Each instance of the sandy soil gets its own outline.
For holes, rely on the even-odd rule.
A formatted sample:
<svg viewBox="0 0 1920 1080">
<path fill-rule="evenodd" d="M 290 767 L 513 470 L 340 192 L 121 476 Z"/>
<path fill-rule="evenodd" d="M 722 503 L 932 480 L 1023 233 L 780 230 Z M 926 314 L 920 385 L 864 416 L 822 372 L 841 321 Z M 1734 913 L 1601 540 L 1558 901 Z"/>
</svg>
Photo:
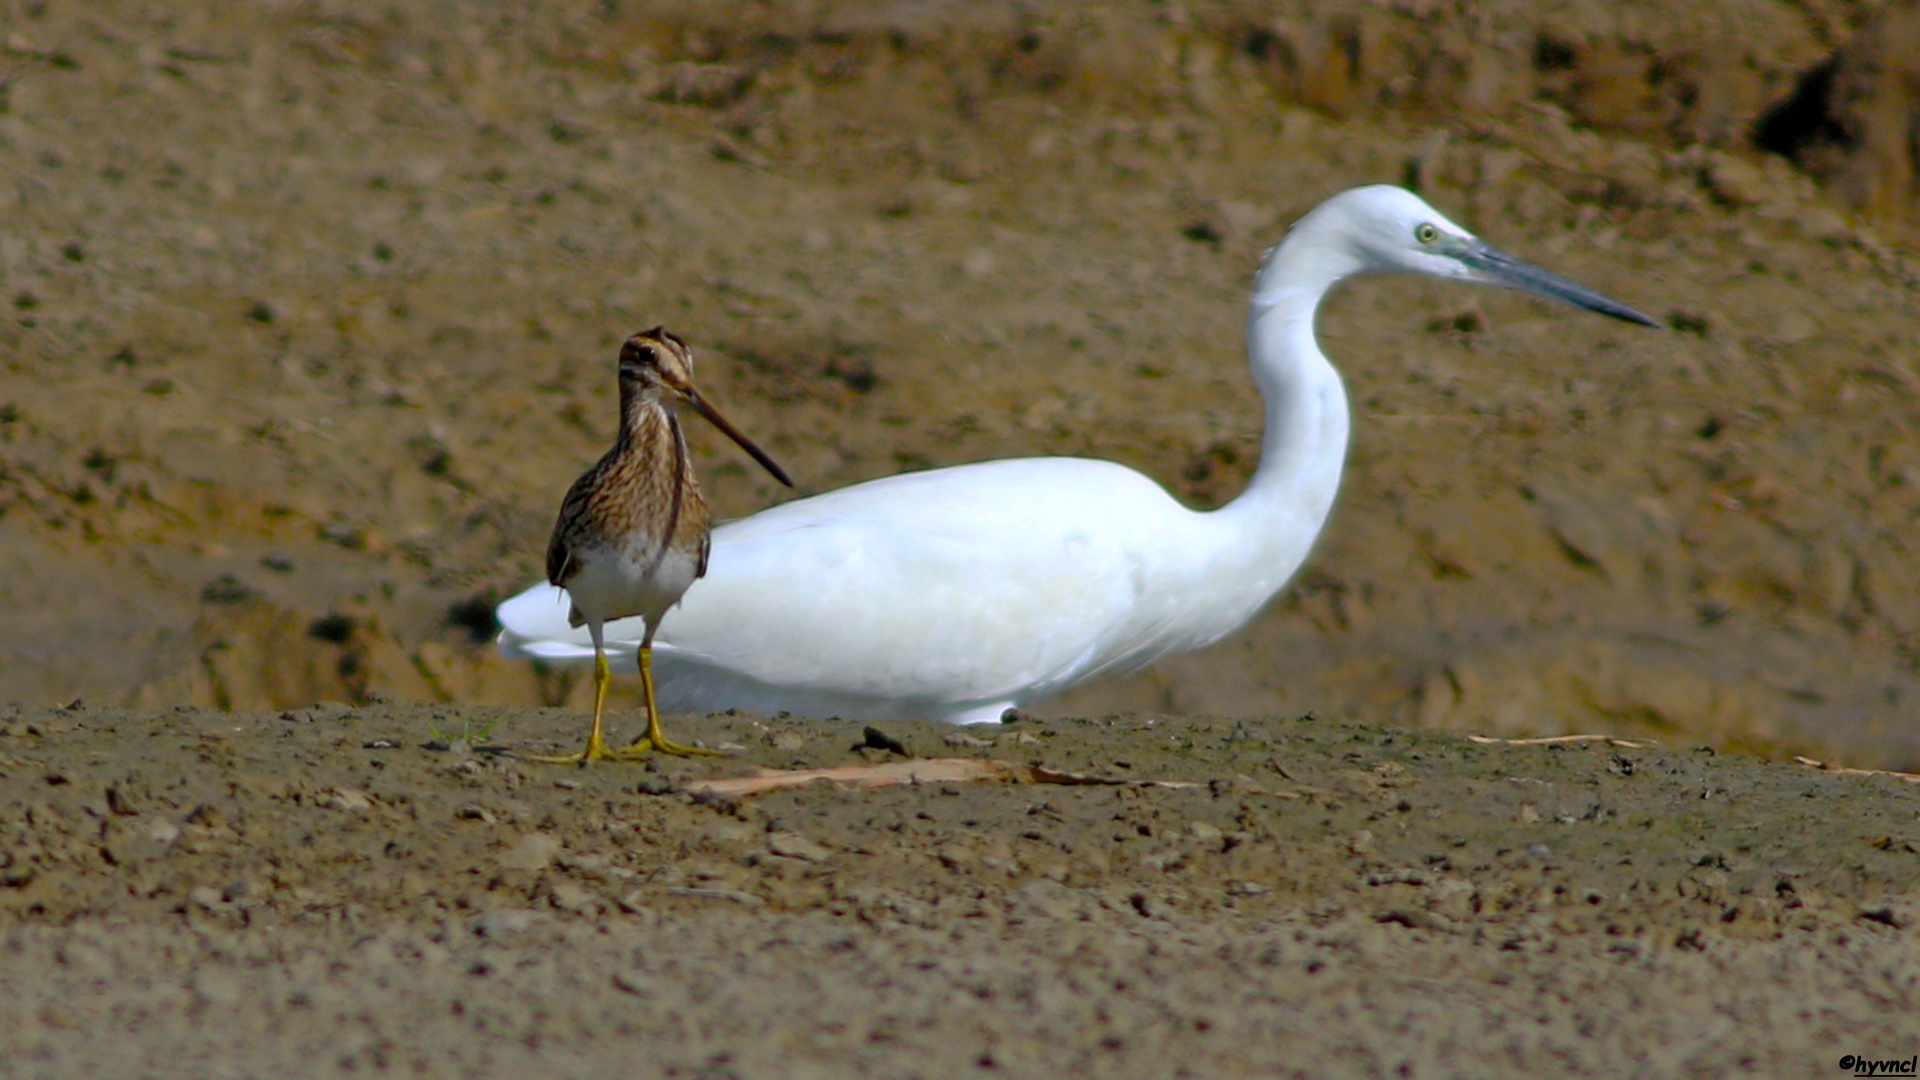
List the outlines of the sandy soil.
<svg viewBox="0 0 1920 1080">
<path fill-rule="evenodd" d="M 1079 6 L 653 3 L 146 5 L 0 0 L 0 702 L 3 1073 L 269 1076 L 380 1068 L 442 1074 L 917 1075 L 1074 1069 L 1091 1075 L 1826 1075 L 1845 1052 L 1904 1057 L 1918 1049 L 1912 898 L 1920 825 L 1911 786 L 1790 764 L 1794 752 L 1890 769 L 1920 765 L 1916 311 L 1913 4 L 1308 3 Z M 1130 463 L 1202 507 L 1239 490 L 1260 438 L 1239 348 L 1247 277 L 1288 220 L 1336 189 L 1401 180 L 1495 243 L 1663 317 L 1663 334 L 1437 282 L 1365 281 L 1333 300 L 1321 336 L 1349 379 L 1357 430 L 1341 506 L 1302 580 L 1241 636 L 1124 682 L 1083 689 L 980 748 L 910 724 L 886 728 L 917 754 L 988 755 L 1202 787 L 999 785 L 693 801 L 679 773 L 861 760 L 859 731 L 754 718 L 675 718 L 676 730 L 742 748 L 720 763 L 556 773 L 512 756 L 577 740 L 586 680 L 497 659 L 490 606 L 535 578 L 557 497 L 609 438 L 617 341 L 663 321 L 701 349 L 701 384 L 812 492 L 902 470 L 1019 454 L 1088 454 Z M 783 495 L 720 439 L 695 447 L 717 511 L 744 515 Z M 1433 729 L 1504 735 L 1615 731 L 1653 746 L 1485 747 Z"/>
<path fill-rule="evenodd" d="M 674 734 L 731 751 L 725 759 L 584 770 L 525 764 L 512 755 L 576 743 L 581 719 L 571 712 L 384 705 L 253 713 L 22 710 L 4 722 L 1 1016 L 13 1076 L 279 1076 L 353 1070 L 433 1075 L 902 1076 L 1008 1075 L 1827 1076 L 1843 1052 L 1904 1056 L 1919 1037 L 1920 785 L 1695 750 L 1600 744 L 1513 746 L 1347 722 L 1125 716 L 1016 724 L 986 739 L 907 722 L 879 725 L 874 740 L 843 724 L 718 717 L 680 722 Z M 856 792 L 824 786 L 729 801 L 683 790 L 700 776 L 899 759 L 905 754 L 1032 761 L 1112 785 L 946 784 Z"/>
</svg>

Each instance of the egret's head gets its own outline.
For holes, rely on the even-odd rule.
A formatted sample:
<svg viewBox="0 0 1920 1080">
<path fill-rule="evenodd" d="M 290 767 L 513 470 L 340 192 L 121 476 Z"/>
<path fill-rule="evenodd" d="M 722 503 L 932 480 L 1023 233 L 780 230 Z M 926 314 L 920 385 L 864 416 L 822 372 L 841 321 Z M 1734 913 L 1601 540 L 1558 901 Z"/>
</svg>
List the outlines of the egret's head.
<svg viewBox="0 0 1920 1080">
<path fill-rule="evenodd" d="M 1288 246 L 1299 245 L 1307 263 L 1318 265 L 1329 280 L 1364 273 L 1408 273 L 1473 282 L 1521 291 L 1565 302 L 1623 320 L 1652 326 L 1658 324 L 1646 315 L 1576 283 L 1501 252 L 1445 217 L 1412 192 L 1389 184 L 1354 188 L 1329 198 L 1296 223 L 1288 238 Z"/>
<path fill-rule="evenodd" d="M 1325 252 L 1326 256 L 1352 263 L 1351 273 L 1418 273 L 1441 277 L 1464 278 L 1470 276 L 1456 254 L 1480 241 L 1408 190 L 1390 185 L 1378 185 L 1349 189 L 1326 200 L 1299 221 L 1293 231 Z"/>
</svg>

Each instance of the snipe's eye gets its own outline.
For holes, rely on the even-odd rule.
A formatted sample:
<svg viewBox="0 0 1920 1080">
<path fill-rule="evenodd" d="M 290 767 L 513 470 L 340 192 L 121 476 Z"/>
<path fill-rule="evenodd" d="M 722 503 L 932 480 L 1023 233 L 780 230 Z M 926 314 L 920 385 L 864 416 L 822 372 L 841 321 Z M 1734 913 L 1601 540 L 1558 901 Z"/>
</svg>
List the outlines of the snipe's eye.
<svg viewBox="0 0 1920 1080">
<path fill-rule="evenodd" d="M 1436 226 L 1430 223 L 1422 223 L 1416 226 L 1414 233 L 1416 240 L 1423 245 L 1430 245 L 1439 239 L 1440 233 Z"/>
<path fill-rule="evenodd" d="M 649 365 L 658 365 L 658 355 L 654 348 L 650 346 L 641 346 L 637 349 L 638 359 L 641 363 Z"/>
</svg>

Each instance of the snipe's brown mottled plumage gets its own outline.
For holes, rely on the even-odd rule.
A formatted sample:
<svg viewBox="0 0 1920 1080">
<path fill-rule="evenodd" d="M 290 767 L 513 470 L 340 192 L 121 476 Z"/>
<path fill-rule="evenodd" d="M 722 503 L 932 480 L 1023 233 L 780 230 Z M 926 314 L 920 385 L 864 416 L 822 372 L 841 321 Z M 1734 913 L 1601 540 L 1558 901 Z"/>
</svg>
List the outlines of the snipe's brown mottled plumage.
<svg viewBox="0 0 1920 1080">
<path fill-rule="evenodd" d="M 592 726 L 586 747 L 578 754 L 536 760 L 564 763 L 635 758 L 653 750 L 680 755 L 707 752 L 669 742 L 661 728 L 651 676 L 651 644 L 661 618 L 706 570 L 710 544 L 710 521 L 675 408 L 684 404 L 706 418 L 749 453 L 783 484 L 793 486 L 783 470 L 701 398 L 692 383 L 692 352 L 682 339 L 658 327 L 630 337 L 622 347 L 619 362 L 621 421 L 616 444 L 568 489 L 547 550 L 547 580 L 568 591 L 572 626 L 587 625 L 594 645 L 596 690 Z M 645 631 L 638 655 L 648 717 L 648 734 L 621 751 L 610 750 L 603 738 L 603 718 L 610 677 L 602 630 L 606 621 L 637 615 L 644 619 Z"/>
</svg>

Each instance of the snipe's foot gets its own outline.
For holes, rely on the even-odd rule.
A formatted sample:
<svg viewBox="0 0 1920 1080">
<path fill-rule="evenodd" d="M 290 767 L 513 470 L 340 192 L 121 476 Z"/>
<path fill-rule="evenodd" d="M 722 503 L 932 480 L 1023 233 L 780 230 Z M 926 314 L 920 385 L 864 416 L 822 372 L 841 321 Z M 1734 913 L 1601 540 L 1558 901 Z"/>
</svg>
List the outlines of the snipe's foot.
<svg viewBox="0 0 1920 1080">
<path fill-rule="evenodd" d="M 724 756 L 720 751 L 674 743 L 662 737 L 657 739 L 650 736 L 645 736 L 619 752 L 627 761 L 643 757 L 654 752 L 678 756 Z"/>
<path fill-rule="evenodd" d="M 527 760 L 540 763 L 567 765 L 582 765 L 598 761 L 633 761 L 645 757 L 649 748 L 644 739 L 632 746 L 616 750 L 607 745 L 604 740 L 596 734 L 591 736 L 585 748 L 581 751 L 568 755 L 551 756 L 543 755 L 530 755 Z"/>
</svg>

